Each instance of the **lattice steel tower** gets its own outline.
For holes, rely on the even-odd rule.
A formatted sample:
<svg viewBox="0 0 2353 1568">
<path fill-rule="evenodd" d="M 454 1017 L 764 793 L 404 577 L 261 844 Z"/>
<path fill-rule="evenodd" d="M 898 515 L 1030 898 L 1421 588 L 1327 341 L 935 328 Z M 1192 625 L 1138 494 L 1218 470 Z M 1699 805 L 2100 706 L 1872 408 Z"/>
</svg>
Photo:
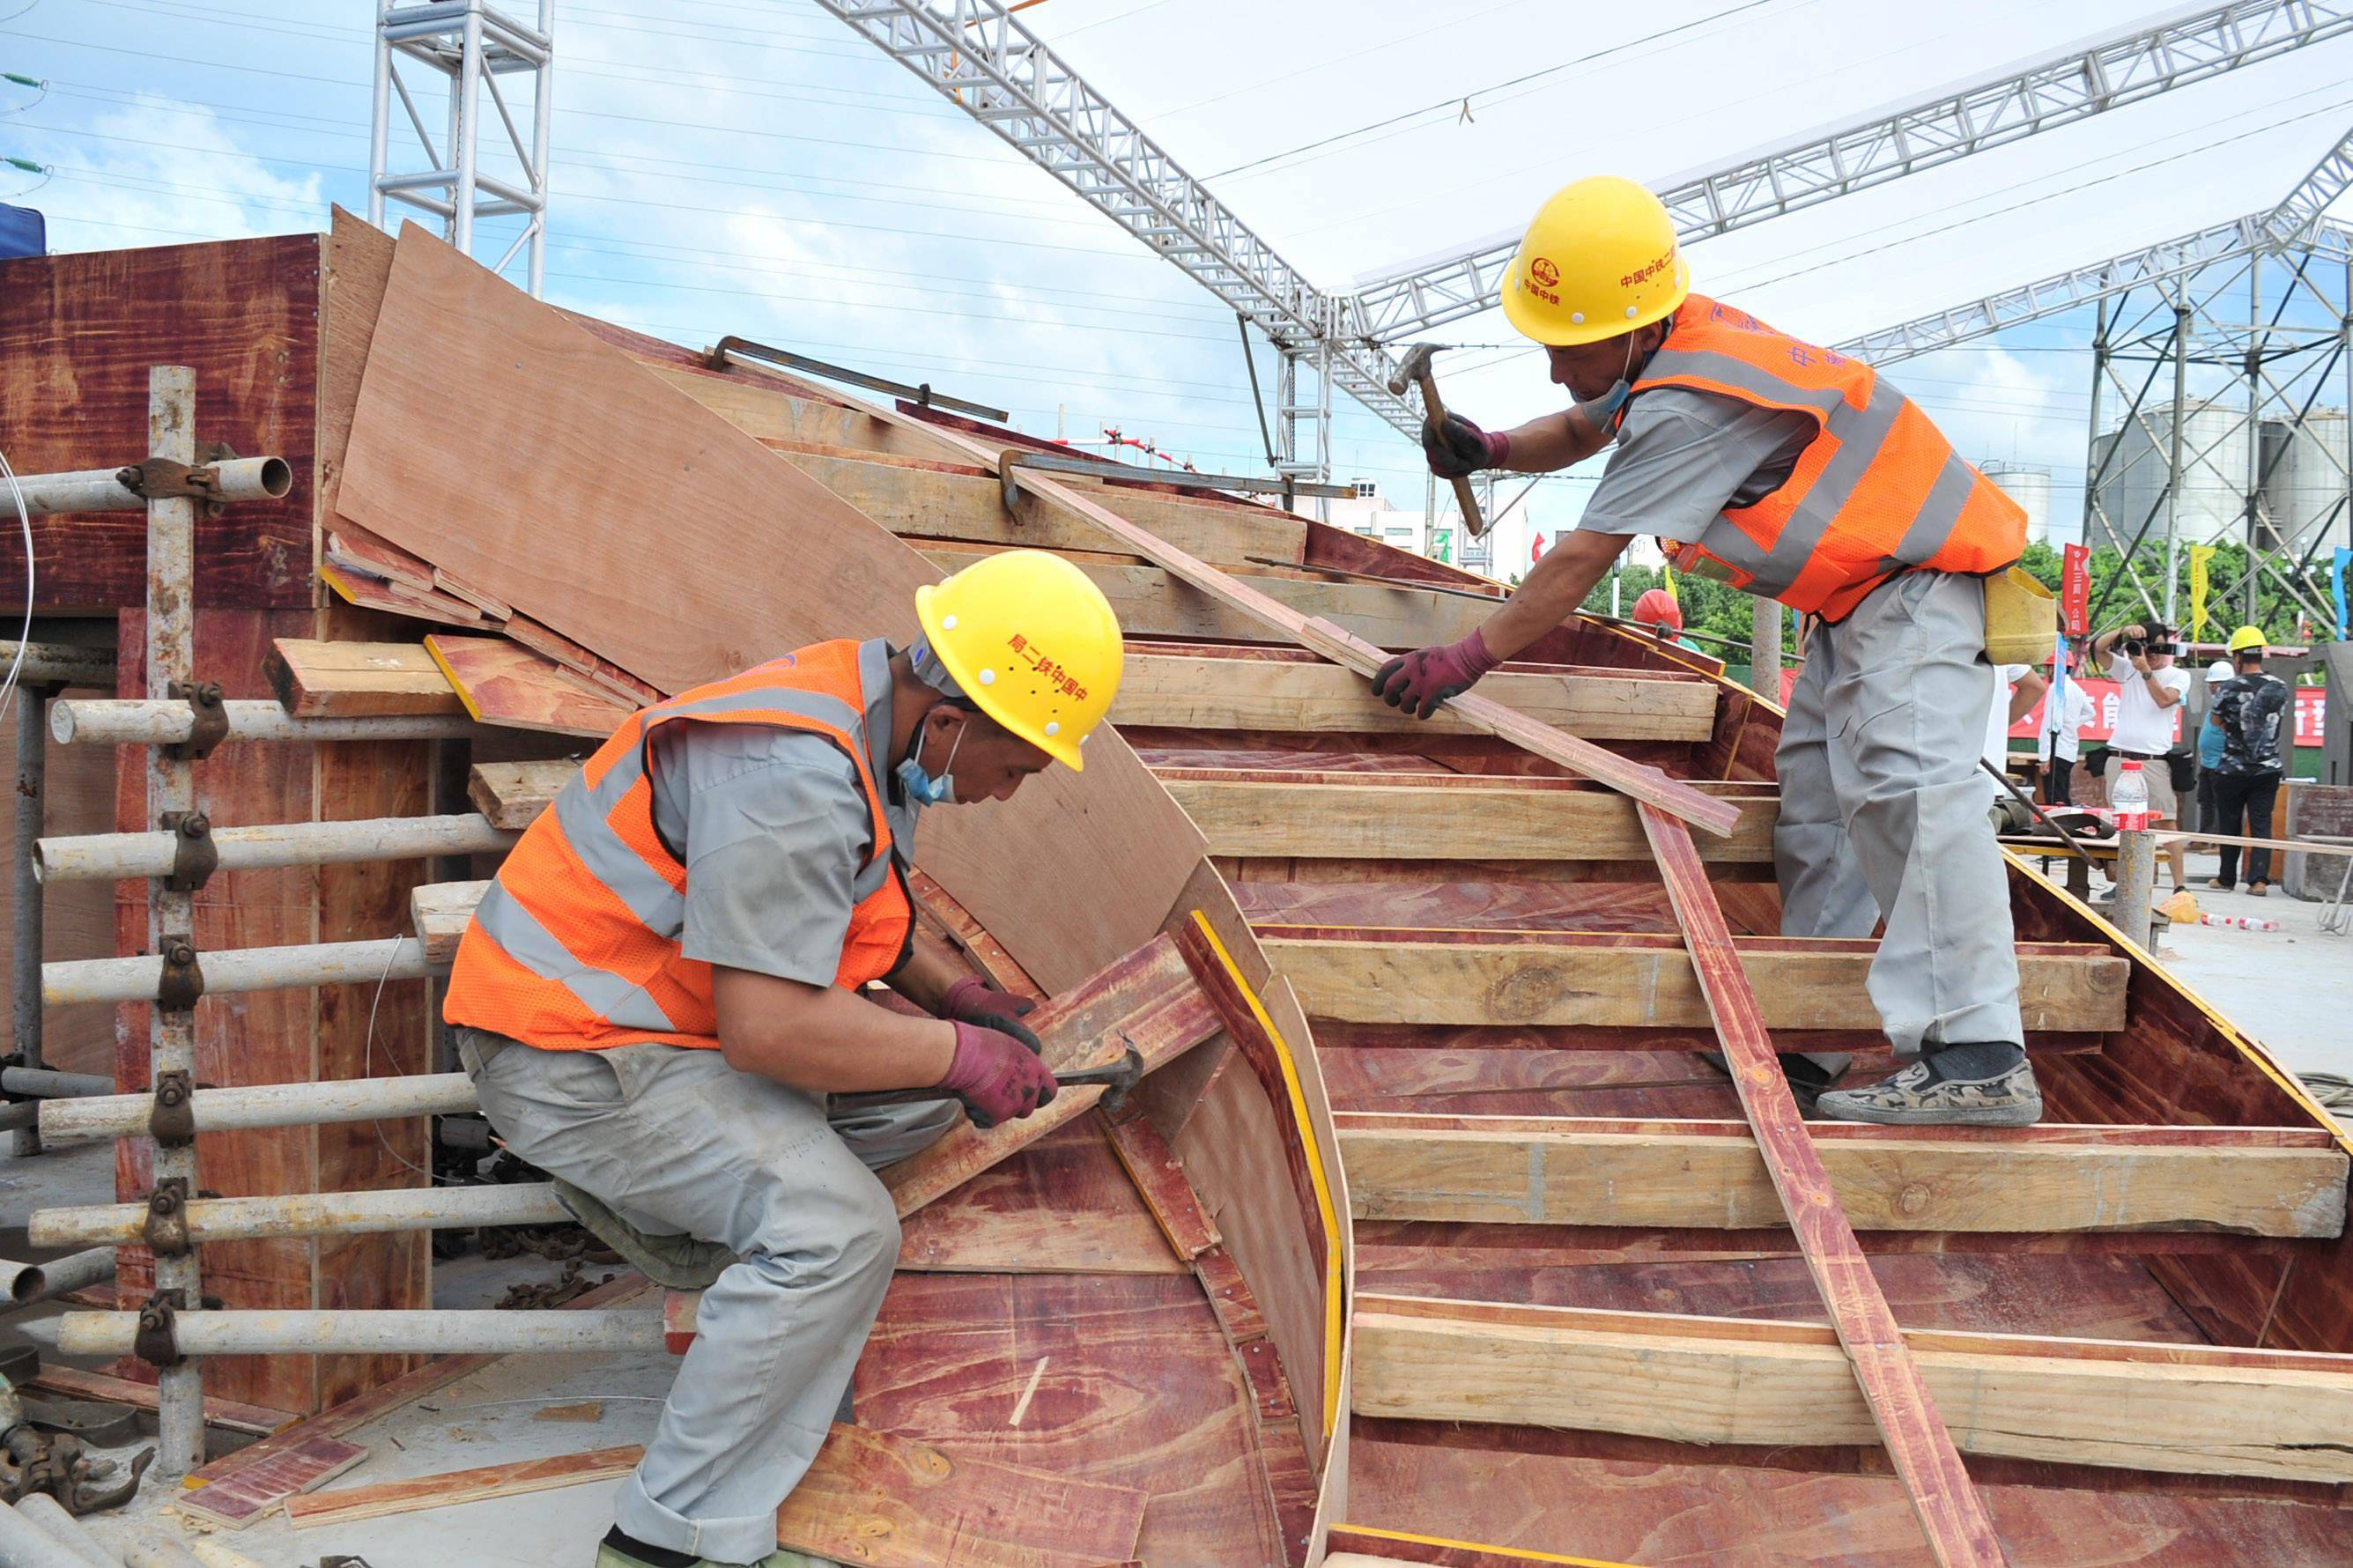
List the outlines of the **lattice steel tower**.
<svg viewBox="0 0 2353 1568">
<path fill-rule="evenodd" d="M 437 0 L 422 4 L 381 0 L 375 41 L 368 220 L 383 227 L 387 197 L 441 218 L 444 238 L 471 256 L 477 243 L 477 219 L 522 215 L 527 222 L 489 265 L 502 274 L 520 254 L 526 258 L 526 288 L 534 298 L 543 294 L 548 149 L 552 100 L 554 0 L 539 0 L 536 29 L 526 27 L 480 0 Z M 443 137 L 438 144 L 398 67 L 403 60 L 426 67 L 441 77 L 448 93 Z M 480 119 L 486 92 L 513 155 L 514 175 L 484 168 Z M 394 173 L 392 115 L 396 97 L 414 134 L 415 145 L 406 162 L 424 164 Z M 528 136 L 501 82 L 530 87 Z"/>
</svg>

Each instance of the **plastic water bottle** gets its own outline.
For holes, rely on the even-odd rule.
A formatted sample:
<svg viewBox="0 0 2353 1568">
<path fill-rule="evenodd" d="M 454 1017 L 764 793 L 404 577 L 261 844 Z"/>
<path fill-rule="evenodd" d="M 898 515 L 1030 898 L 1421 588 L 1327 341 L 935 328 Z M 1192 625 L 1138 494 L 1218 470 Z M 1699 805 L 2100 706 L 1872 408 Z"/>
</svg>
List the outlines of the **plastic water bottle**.
<svg viewBox="0 0 2353 1568">
<path fill-rule="evenodd" d="M 2146 831 L 2150 826 L 2148 796 L 2139 759 L 2121 759 L 2119 775 L 2110 786 L 2108 795 L 2116 826 L 2120 830 Z"/>
<path fill-rule="evenodd" d="M 2200 915 L 2200 924 L 2207 926 L 2260 931 L 2276 931 L 2281 929 L 2279 921 L 2248 916 L 2228 915 L 2208 912 Z"/>
</svg>

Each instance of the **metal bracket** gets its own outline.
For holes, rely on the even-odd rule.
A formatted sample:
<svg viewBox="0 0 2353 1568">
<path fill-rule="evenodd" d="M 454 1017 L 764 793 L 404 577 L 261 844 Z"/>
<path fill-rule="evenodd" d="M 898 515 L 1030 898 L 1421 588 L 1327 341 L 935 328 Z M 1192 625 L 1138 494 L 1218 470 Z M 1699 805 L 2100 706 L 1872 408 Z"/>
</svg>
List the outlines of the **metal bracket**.
<svg viewBox="0 0 2353 1568">
<path fill-rule="evenodd" d="M 186 741 L 167 744 L 164 749 L 167 756 L 183 761 L 200 761 L 227 738 L 228 727 L 221 686 L 216 682 L 168 682 L 166 691 L 168 699 L 187 701 L 194 716 L 191 734 Z"/>
<path fill-rule="evenodd" d="M 185 936 L 169 936 L 164 942 L 162 953 L 163 966 L 158 984 L 155 1005 L 168 1011 L 183 1011 L 193 1008 L 205 991 L 205 983 L 198 953 L 191 939 Z"/>
<path fill-rule="evenodd" d="M 937 407 L 1002 424 L 1009 422 L 1008 411 L 934 392 L 928 383 L 913 385 L 875 376 L 730 334 L 711 350 L 706 361 L 710 368 L 722 371 L 729 369 L 731 357 L 775 365 L 905 399 L 927 408 Z"/>
<path fill-rule="evenodd" d="M 201 453 L 203 462 L 193 466 L 160 457 L 150 457 L 139 464 L 119 468 L 115 479 L 127 489 L 145 500 L 185 498 L 196 500 L 203 517 L 217 517 L 225 511 L 227 503 L 218 493 L 217 462 L 233 459 L 238 455 L 226 442 L 209 443 Z"/>
<path fill-rule="evenodd" d="M 186 1209 L 189 1197 L 188 1181 L 182 1176 L 156 1180 L 148 1201 L 148 1214 L 142 1226 L 143 1239 L 153 1253 L 160 1257 L 182 1257 L 190 1252 L 192 1246 L 187 1228 Z"/>
<path fill-rule="evenodd" d="M 172 811 L 162 814 L 162 827 L 174 835 L 174 856 L 171 870 L 163 879 L 166 890 L 190 894 L 203 888 L 218 867 L 218 854 L 206 814 L 195 811 Z"/>
<path fill-rule="evenodd" d="M 154 1103 L 149 1125 L 150 1134 L 159 1146 L 170 1148 L 185 1147 L 194 1142 L 195 1131 L 192 1103 L 193 1084 L 189 1072 L 174 1069 L 157 1074 L 153 1089 Z"/>
<path fill-rule="evenodd" d="M 176 1343 L 175 1313 L 185 1304 L 182 1291 L 175 1289 L 158 1289 L 141 1306 L 132 1352 L 141 1359 L 162 1369 L 178 1365 L 183 1358 Z"/>
<path fill-rule="evenodd" d="M 1016 470 L 1020 456 L 1018 451 L 1009 448 L 999 451 L 997 470 L 1001 484 L 1003 506 L 1008 514 L 1018 521 L 1018 504 L 1021 492 Z"/>
</svg>

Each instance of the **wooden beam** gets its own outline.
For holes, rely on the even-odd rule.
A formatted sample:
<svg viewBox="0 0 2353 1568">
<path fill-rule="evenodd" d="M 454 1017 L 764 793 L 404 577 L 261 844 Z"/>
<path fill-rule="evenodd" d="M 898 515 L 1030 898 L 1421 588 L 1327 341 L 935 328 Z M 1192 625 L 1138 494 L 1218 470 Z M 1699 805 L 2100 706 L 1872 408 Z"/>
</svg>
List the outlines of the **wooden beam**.
<svg viewBox="0 0 2353 1568">
<path fill-rule="evenodd" d="M 1647 852 L 1633 803 L 1628 797 L 1564 780 L 1483 780 L 1475 793 L 1451 785 L 1346 774 L 1347 783 L 1256 782 L 1191 777 L 1183 770 L 1161 770 L 1160 781 L 1208 837 L 1213 856 L 1357 858 L 1392 861 L 1634 859 Z M 1708 840 L 1702 856 L 1714 860 L 1770 864 L 1778 799 L 1744 787 L 1737 793 L 1738 821 L 1731 837 Z"/>
<path fill-rule="evenodd" d="M 1606 933 L 1423 933 L 1306 934 L 1309 928 L 1269 926 L 1260 931 L 1268 957 L 1293 980 L 1311 1015 L 1348 1022 L 1450 1025 L 1581 1025 L 1704 1027 L 1712 1018 L 1689 955 L 1672 936 Z M 1731 943 L 1747 967 L 1767 1028 L 1876 1030 L 1880 1022 L 1864 986 L 1876 942 L 1832 939 L 1740 938 Z M 2122 1029 L 2129 962 L 2089 944 L 2021 944 L 2021 1001 L 2029 1031 Z"/>
<path fill-rule="evenodd" d="M 1145 558 L 1229 616 L 1370 678 L 1385 661 L 1384 646 L 1411 647 L 1445 637 L 1440 627 L 1463 619 L 1473 626 L 1491 611 L 1458 595 L 1350 584 L 1296 584 L 1276 592 L 1217 569 L 1056 481 L 1028 473 L 1019 479 L 1023 489 L 1098 525 L 1121 545 Z M 1721 835 L 1730 833 L 1736 816 L 1730 809 L 1645 764 L 1639 764 L 1511 710 L 1473 690 L 1448 700 L 1451 710 L 1490 733 Z M 1303 605 L 1303 599 L 1345 591 L 1359 596 L 1342 601 L 1356 607 L 1388 602 L 1412 606 L 1413 619 L 1398 626 L 1393 644 L 1367 637 Z M 1000 454 L 962 435 L 932 426 L 932 433 L 957 446 L 977 461 L 995 464 Z M 1363 597 L 1389 595 L 1386 602 Z"/>
<path fill-rule="evenodd" d="M 618 1477 L 633 1469 L 644 1453 L 641 1446 L 630 1445 L 555 1457 L 518 1461 L 288 1498 L 284 1504 L 289 1518 L 298 1529 L 353 1521 L 519 1495 Z"/>
<path fill-rule="evenodd" d="M 1776 1057 L 1765 1012 L 1684 823 L 1645 805 L 1641 816 L 1688 947 L 1691 964 L 1728 1063 L 1745 1117 L 1837 1333 L 1853 1380 L 1836 1379 L 1841 1391 L 1859 1385 L 1862 1401 L 1917 1514 L 1931 1553 L 1943 1567 L 1990 1568 L 2006 1562 L 1990 1521 L 1963 1466 L 1920 1370 L 1911 1357 L 1802 1120 Z"/>
<path fill-rule="evenodd" d="M 1335 664 L 1153 652 L 1130 651 L 1112 715 L 1117 724 L 1194 729 L 1396 733 L 1476 733 L 1477 727 L 1449 710 L 1422 721 L 1377 700 L 1363 678 Z M 1507 668 L 1486 678 L 1480 688 L 1515 710 L 1576 736 L 1597 740 L 1705 741 L 1713 731 L 1717 689 L 1704 679 L 1637 676 L 1626 671 L 1563 667 L 1542 671 Z"/>
<path fill-rule="evenodd" d="M 264 668 L 274 693 L 290 714 L 298 717 L 347 717 L 462 713 L 465 707 L 442 670 L 424 647 L 417 643 L 335 641 L 281 637 L 274 640 Z"/>
<path fill-rule="evenodd" d="M 491 884 L 487 879 L 420 885 L 411 889 L 410 907 L 412 931 L 424 945 L 427 961 L 438 965 L 453 963 L 465 930 L 470 922 L 473 910 Z"/>
<path fill-rule="evenodd" d="M 1872 1416 L 1828 1325 L 1359 1296 L 1355 1319 L 1354 1410 L 1360 1415 L 1417 1419 L 1487 1421 L 1621 1433 L 1684 1442 L 1778 1446 L 1865 1445 L 1874 1438 Z M 2353 1356 L 1939 1331 L 1905 1331 L 1889 1348 L 1912 1359 L 1949 1421 L 1949 1441 L 1964 1452 L 2154 1471 L 2342 1483 L 2352 1479 Z"/>
<path fill-rule="evenodd" d="M 2280 1237 L 2335 1237 L 2344 1233 L 2348 1160 L 2321 1129 L 2041 1127 L 1992 1134 L 1817 1122 L 1810 1129 L 1838 1199 L 1858 1229 L 2030 1233 L 2191 1229 Z M 1337 1117 L 1356 1218 L 1717 1229 L 1776 1226 L 1785 1218 L 1763 1157 L 1743 1123 L 1352 1112 Z"/>
<path fill-rule="evenodd" d="M 787 450 L 783 455 L 844 500 L 902 537 L 1053 550 L 1101 551 L 1105 542 L 1099 528 L 1027 496 L 1015 517 L 1005 510 L 1000 480 L 993 471 L 969 465 L 949 468 L 888 463 Z M 1298 562 L 1303 554 L 1306 522 L 1278 510 L 1205 499 L 1189 500 L 1142 489 L 1058 476 L 1063 481 L 1187 550 L 1219 563 L 1240 563 L 1255 554 Z"/>
<path fill-rule="evenodd" d="M 561 788 L 580 771 L 580 763 L 567 760 L 512 763 L 486 763 L 474 764 L 469 780 L 469 796 L 476 807 L 494 826 L 510 830 L 525 829 L 551 804 Z"/>
<path fill-rule="evenodd" d="M 918 458 L 954 459 L 962 454 L 927 434 L 917 422 L 895 420 L 871 408 L 796 395 L 770 378 L 753 374 L 714 374 L 640 358 L 637 362 L 656 376 L 754 438 L 811 443 L 848 449 L 863 449 Z"/>
</svg>

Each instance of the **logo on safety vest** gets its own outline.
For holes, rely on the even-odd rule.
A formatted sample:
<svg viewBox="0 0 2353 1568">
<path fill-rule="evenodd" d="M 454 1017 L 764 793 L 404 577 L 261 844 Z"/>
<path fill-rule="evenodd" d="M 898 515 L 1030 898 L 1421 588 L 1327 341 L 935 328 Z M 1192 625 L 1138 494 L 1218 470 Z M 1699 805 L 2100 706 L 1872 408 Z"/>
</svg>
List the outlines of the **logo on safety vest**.
<svg viewBox="0 0 2353 1568">
<path fill-rule="evenodd" d="M 1535 281 L 1547 289 L 1556 288 L 1559 279 L 1559 269 L 1549 258 L 1536 258 L 1531 261 L 1529 271 Z"/>
</svg>

